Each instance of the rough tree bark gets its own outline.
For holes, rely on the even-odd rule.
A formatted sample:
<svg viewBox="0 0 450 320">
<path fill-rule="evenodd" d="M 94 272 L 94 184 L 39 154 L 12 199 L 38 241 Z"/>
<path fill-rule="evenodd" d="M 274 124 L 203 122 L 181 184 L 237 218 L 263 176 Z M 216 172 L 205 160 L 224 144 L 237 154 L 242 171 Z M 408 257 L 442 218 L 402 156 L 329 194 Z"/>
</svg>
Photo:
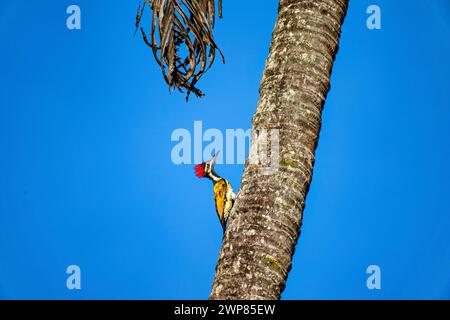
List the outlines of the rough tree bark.
<svg viewBox="0 0 450 320">
<path fill-rule="evenodd" d="M 231 215 L 220 253 L 210 299 L 279 299 L 291 267 L 293 253 L 299 236 L 305 200 L 312 177 L 315 151 L 318 141 L 321 124 L 321 115 L 325 100 L 330 87 L 330 76 L 341 32 L 341 28 L 348 6 L 348 0 L 280 0 L 276 24 L 273 32 L 269 55 L 260 86 L 260 97 L 252 125 L 252 131 L 279 129 L 279 168 L 275 174 L 268 175 L 263 173 L 260 165 L 247 160 L 239 193 Z"/>
</svg>

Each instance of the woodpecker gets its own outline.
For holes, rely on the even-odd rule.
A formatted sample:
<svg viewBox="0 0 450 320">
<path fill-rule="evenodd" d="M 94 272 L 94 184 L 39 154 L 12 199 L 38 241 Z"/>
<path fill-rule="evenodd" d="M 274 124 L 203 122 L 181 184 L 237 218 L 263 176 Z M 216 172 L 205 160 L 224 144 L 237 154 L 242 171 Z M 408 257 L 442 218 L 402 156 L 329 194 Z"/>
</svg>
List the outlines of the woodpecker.
<svg viewBox="0 0 450 320">
<path fill-rule="evenodd" d="M 214 198 L 216 211 L 223 229 L 225 233 L 228 218 L 234 203 L 236 196 L 230 183 L 227 179 L 220 177 L 214 170 L 214 165 L 217 158 L 220 152 L 220 151 L 215 154 L 213 158 L 208 161 L 202 163 L 195 166 L 195 173 L 198 178 L 207 178 L 212 180 L 213 184 Z"/>
</svg>

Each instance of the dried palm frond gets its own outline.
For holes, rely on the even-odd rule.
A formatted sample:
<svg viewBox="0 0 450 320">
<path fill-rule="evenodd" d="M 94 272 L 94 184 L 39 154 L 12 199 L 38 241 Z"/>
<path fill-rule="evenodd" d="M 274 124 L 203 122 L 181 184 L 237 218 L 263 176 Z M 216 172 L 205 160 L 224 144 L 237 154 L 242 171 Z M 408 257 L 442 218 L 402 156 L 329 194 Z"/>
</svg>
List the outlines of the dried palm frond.
<svg viewBox="0 0 450 320">
<path fill-rule="evenodd" d="M 182 92 L 187 91 L 186 100 L 192 91 L 198 97 L 205 95 L 195 86 L 202 76 L 211 66 L 215 60 L 216 50 L 219 52 L 224 63 L 224 57 L 214 40 L 212 31 L 215 19 L 215 0 L 144 0 L 139 6 L 136 18 L 136 32 L 140 25 L 145 6 L 149 5 L 152 11 L 151 31 L 148 36 L 143 28 L 140 28 L 144 42 L 152 49 L 155 59 L 160 66 L 165 80 L 168 84 L 170 89 L 176 88 Z M 218 0 L 218 16 L 222 18 L 222 0 Z"/>
</svg>

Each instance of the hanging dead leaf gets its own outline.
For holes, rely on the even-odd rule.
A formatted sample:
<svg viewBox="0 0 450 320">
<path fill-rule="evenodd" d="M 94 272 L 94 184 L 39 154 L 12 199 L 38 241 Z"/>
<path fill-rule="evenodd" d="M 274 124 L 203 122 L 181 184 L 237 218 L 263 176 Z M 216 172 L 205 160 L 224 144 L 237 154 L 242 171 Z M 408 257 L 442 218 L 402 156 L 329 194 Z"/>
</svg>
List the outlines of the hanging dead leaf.
<svg viewBox="0 0 450 320">
<path fill-rule="evenodd" d="M 217 49 L 224 63 L 224 57 L 214 40 L 212 30 L 214 26 L 216 11 L 215 0 L 143 0 L 138 9 L 136 16 L 136 31 L 140 28 L 144 42 L 150 47 L 157 62 L 162 70 L 163 76 L 170 89 L 176 88 L 181 92 L 186 91 L 186 101 L 192 91 L 198 98 L 204 95 L 196 86 L 198 81 L 214 62 Z M 146 33 L 141 25 L 144 8 L 149 5 L 152 12 L 150 32 Z M 222 0 L 218 0 L 218 16 L 222 18 Z"/>
</svg>

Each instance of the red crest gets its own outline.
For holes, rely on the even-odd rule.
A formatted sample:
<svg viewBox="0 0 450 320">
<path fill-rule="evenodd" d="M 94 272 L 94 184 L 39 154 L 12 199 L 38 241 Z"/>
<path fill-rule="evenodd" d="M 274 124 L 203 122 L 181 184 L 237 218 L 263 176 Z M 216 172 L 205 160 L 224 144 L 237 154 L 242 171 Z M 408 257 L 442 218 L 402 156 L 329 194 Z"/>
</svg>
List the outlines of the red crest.
<svg viewBox="0 0 450 320">
<path fill-rule="evenodd" d="M 199 178 L 201 178 L 205 177 L 205 163 L 201 163 L 201 164 L 196 165 L 194 169 L 195 171 L 195 175 Z"/>
</svg>

